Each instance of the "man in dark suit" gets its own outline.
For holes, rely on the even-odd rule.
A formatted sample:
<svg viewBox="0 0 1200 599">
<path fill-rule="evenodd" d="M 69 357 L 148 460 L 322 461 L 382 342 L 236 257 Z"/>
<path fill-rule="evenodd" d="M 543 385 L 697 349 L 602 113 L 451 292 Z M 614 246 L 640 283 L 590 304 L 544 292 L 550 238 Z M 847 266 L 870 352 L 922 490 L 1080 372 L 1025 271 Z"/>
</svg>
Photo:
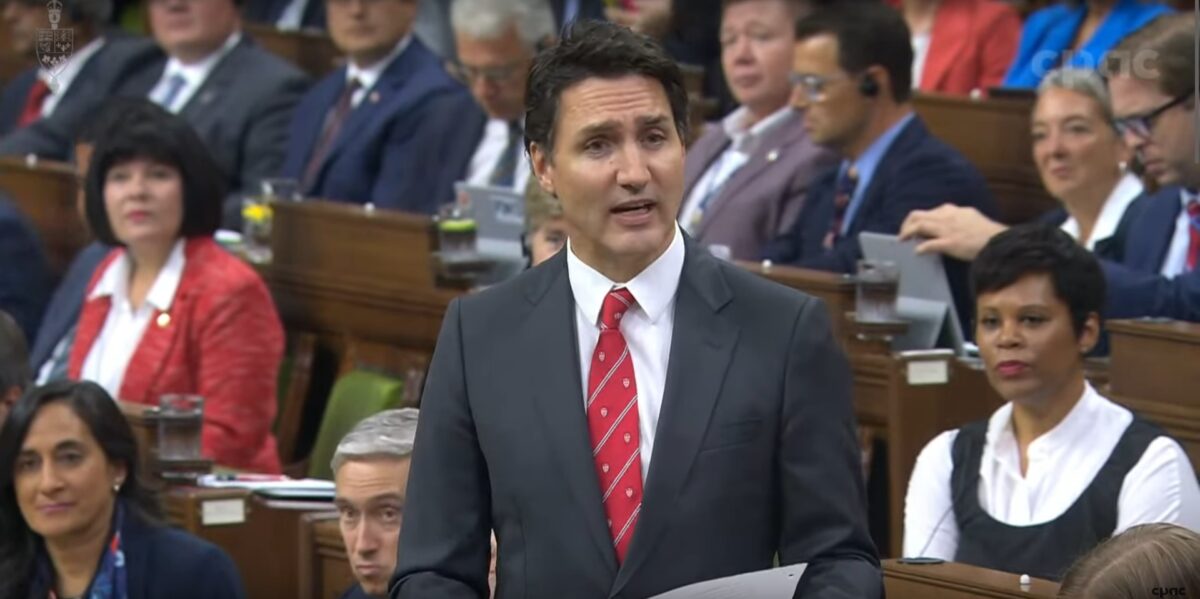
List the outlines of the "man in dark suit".
<svg viewBox="0 0 1200 599">
<path fill-rule="evenodd" d="M 687 239 L 675 222 L 682 195 L 687 102 L 678 67 L 659 47 L 617 25 L 585 20 L 534 61 L 525 134 L 535 175 L 544 190 L 559 197 L 574 232 L 565 251 L 507 283 L 453 301 L 446 314 L 423 397 L 392 597 L 486 597 L 490 529 L 498 541 L 497 597 L 643 598 L 698 581 L 802 562 L 810 564 L 798 586 L 800 598 L 881 598 L 880 567 L 865 526 L 865 506 L 847 363 L 831 334 L 829 316 L 820 301 L 721 262 Z"/>
<path fill-rule="evenodd" d="M 36 335 L 52 282 L 50 272 L 39 237 L 31 225 L 4 194 L 0 191 L 0 309 L 9 313 L 20 326 L 27 339 L 32 339 Z"/>
<path fill-rule="evenodd" d="M 63 0 L 58 27 L 74 32 L 70 52 L 59 64 L 31 68 L 20 74 L 0 92 L 0 155 L 24 156 L 30 154 L 54 160 L 66 160 L 75 135 L 100 101 L 111 94 L 124 78 L 162 55 L 152 42 L 105 31 L 112 4 L 107 0 Z M 4 15 L 14 53 L 36 60 L 38 30 L 51 28 L 47 6 L 40 2 L 13 1 L 5 4 Z"/>
<path fill-rule="evenodd" d="M 418 213 L 433 213 L 440 202 L 452 197 L 452 180 L 443 179 L 440 159 L 448 132 L 437 113 L 461 114 L 458 107 L 470 107 L 470 96 L 443 68 L 438 58 L 410 33 L 417 7 L 416 0 L 379 0 L 371 3 L 352 0 L 326 0 L 329 31 L 336 45 L 347 55 L 348 64 L 319 82 L 300 102 L 291 124 L 283 175 L 300 180 L 303 195 Z"/>
</svg>

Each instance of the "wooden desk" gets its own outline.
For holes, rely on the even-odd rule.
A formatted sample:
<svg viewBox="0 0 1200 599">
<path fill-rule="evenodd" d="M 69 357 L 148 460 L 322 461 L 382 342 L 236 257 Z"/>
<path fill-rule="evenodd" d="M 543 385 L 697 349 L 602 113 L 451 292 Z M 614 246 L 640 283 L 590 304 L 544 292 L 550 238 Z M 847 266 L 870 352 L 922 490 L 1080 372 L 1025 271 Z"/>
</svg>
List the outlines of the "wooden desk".
<svg viewBox="0 0 1200 599">
<path fill-rule="evenodd" d="M 72 165 L 47 161 L 38 161 L 31 164 L 24 159 L 8 157 L 0 159 L 0 191 L 6 192 L 21 212 L 27 216 L 37 232 L 46 251 L 50 266 L 56 278 L 61 277 L 79 250 L 90 241 L 90 236 L 76 207 L 78 188 L 76 173 Z"/>
<path fill-rule="evenodd" d="M 307 31 L 283 31 L 269 25 L 244 23 L 243 27 L 252 39 L 269 52 L 295 65 L 315 79 L 320 79 L 341 66 L 344 62 L 344 58 L 334 44 L 329 35 L 323 32 Z"/>
<path fill-rule="evenodd" d="M 1019 575 L 995 571 L 957 563 L 946 563 L 934 565 L 906 565 L 887 559 L 884 563 L 884 583 L 888 599 L 969 599 L 985 598 L 1006 599 L 1054 599 L 1057 595 L 1060 584 L 1042 579 L 1032 579 L 1026 591 L 1019 584 Z"/>
<path fill-rule="evenodd" d="M 356 580 L 348 560 L 339 525 L 337 512 L 318 512 L 302 515 L 300 526 L 300 556 L 299 569 L 300 599 L 338 599 Z"/>
<path fill-rule="evenodd" d="M 914 108 L 934 135 L 963 153 L 984 175 L 998 204 L 1000 220 L 1007 224 L 1026 222 L 1059 205 L 1045 190 L 1032 157 L 1031 124 L 1032 102 L 1013 99 L 973 100 L 965 97 L 921 93 L 914 97 Z"/>
</svg>

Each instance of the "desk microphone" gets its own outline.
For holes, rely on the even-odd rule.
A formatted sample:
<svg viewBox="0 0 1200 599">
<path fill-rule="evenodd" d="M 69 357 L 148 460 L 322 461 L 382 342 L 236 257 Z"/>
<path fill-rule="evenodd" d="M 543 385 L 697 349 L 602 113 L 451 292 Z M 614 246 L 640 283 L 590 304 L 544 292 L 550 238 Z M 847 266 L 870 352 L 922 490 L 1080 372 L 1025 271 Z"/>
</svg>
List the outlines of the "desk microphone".
<svg viewBox="0 0 1200 599">
<path fill-rule="evenodd" d="M 941 516 L 933 528 L 927 540 L 916 557 L 903 557 L 897 560 L 898 563 L 912 565 L 934 565 L 944 563 L 943 559 L 931 557 L 923 557 L 923 555 L 928 548 L 940 527 L 948 515 L 953 512 L 953 502 Z"/>
</svg>

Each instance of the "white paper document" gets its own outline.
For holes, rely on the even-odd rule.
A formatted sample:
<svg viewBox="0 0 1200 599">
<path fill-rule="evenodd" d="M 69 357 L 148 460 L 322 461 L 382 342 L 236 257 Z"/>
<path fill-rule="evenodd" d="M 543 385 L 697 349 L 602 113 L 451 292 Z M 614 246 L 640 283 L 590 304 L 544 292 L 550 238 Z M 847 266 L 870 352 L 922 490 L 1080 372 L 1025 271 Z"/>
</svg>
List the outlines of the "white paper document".
<svg viewBox="0 0 1200 599">
<path fill-rule="evenodd" d="M 678 588 L 656 596 L 651 599 L 745 599 L 751 597 L 758 599 L 791 599 L 808 564 L 796 564 L 701 582 Z"/>
</svg>

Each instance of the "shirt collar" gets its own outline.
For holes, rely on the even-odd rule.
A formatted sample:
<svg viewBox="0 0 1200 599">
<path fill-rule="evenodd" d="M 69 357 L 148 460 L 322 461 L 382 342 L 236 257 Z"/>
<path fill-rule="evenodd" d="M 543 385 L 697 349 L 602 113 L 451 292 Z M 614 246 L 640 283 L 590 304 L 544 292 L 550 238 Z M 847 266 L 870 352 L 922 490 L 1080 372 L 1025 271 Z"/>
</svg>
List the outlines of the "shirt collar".
<svg viewBox="0 0 1200 599">
<path fill-rule="evenodd" d="M 347 62 L 346 82 L 358 79 L 362 90 L 371 90 L 387 68 L 411 43 L 412 35 L 408 34 L 404 36 L 387 56 L 371 65 L 360 67 L 351 61 Z"/>
<path fill-rule="evenodd" d="M 839 174 L 843 173 L 853 164 L 857 171 L 857 181 L 856 190 L 863 189 L 869 184 L 878 165 L 900 132 L 914 119 L 915 113 L 909 112 L 881 135 L 852 163 L 847 160 L 843 161 Z"/>
<path fill-rule="evenodd" d="M 750 112 L 745 106 L 740 107 L 722 120 L 722 128 L 731 141 L 731 146 L 736 150 L 748 152 L 752 151 L 752 146 L 768 133 L 784 122 L 788 116 L 794 113 L 794 109 L 790 106 L 785 106 L 748 128 L 744 127 Z"/>
<path fill-rule="evenodd" d="M 186 239 L 180 238 L 173 247 L 162 269 L 157 276 L 146 297 L 146 302 L 160 311 L 168 311 L 180 283 L 186 262 L 185 251 Z M 104 272 L 88 299 L 92 300 L 101 297 L 110 296 L 114 305 L 128 301 L 128 287 L 130 279 L 131 260 L 127 248 Z"/>
<path fill-rule="evenodd" d="M 1190 190 L 1186 188 L 1181 188 L 1180 195 L 1181 193 L 1181 202 L 1184 209 L 1186 210 L 1187 206 L 1190 202 L 1200 200 L 1200 195 L 1195 191 Z"/>
<path fill-rule="evenodd" d="M 221 47 L 200 61 L 189 64 L 183 64 L 178 58 L 173 56 L 169 58 L 164 71 L 164 78 L 177 74 L 183 77 L 189 87 L 196 87 L 202 84 L 216 66 L 242 39 L 241 31 L 234 31 Z"/>
<path fill-rule="evenodd" d="M 1090 433 L 1089 425 L 1107 401 L 1085 380 L 1083 393 L 1071 411 L 1053 428 L 1032 441 L 1027 450 L 1030 455 L 1037 453 L 1048 455 L 1056 452 L 1059 448 L 1084 442 Z M 1016 440 L 1012 425 L 1012 403 L 1008 402 L 994 413 L 989 420 L 987 436 L 987 445 L 996 448 L 1003 446 L 1017 449 Z M 998 456 L 1009 455 L 1003 451 L 997 451 Z"/>
<path fill-rule="evenodd" d="M 38 70 L 38 78 L 49 86 L 53 94 L 60 95 L 68 89 L 90 58 L 102 48 L 106 40 L 102 35 L 94 39 L 78 51 L 70 55 L 56 72 L 52 73 L 43 68 Z"/>
<path fill-rule="evenodd" d="M 638 305 L 652 323 L 657 322 L 670 305 L 676 294 L 681 276 L 685 255 L 683 236 L 676 224 L 673 240 L 666 250 L 652 263 L 626 283 L 622 284 L 612 281 L 577 257 L 568 238 L 567 257 L 568 275 L 575 301 L 588 317 L 590 322 L 598 323 L 603 300 L 614 287 L 627 287 L 634 297 Z"/>
<path fill-rule="evenodd" d="M 1093 252 L 1096 242 L 1110 238 L 1114 235 L 1128 206 L 1138 197 L 1142 194 L 1144 186 L 1140 180 L 1134 174 L 1126 174 L 1119 181 L 1105 201 L 1095 224 L 1091 235 L 1084 248 Z M 1060 228 L 1074 239 L 1078 240 L 1080 233 L 1078 221 L 1073 217 L 1069 217 Z"/>
</svg>

